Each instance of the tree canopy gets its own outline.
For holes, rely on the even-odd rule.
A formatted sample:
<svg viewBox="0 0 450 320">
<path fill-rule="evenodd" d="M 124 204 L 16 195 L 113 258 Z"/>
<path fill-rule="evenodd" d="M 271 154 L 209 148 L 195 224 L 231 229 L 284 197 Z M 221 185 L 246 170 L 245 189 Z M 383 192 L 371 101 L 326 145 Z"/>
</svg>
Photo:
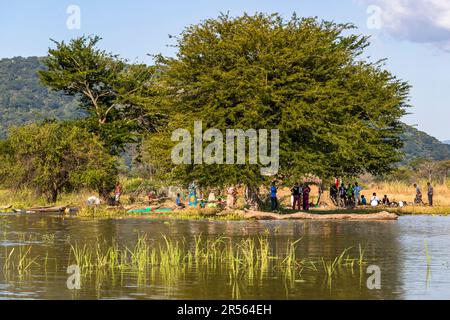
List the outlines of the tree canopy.
<svg viewBox="0 0 450 320">
<path fill-rule="evenodd" d="M 277 14 L 269 15 L 262 14 L 246 15 L 235 18 L 224 14 L 215 19 L 209 19 L 186 28 L 177 39 L 177 54 L 174 58 L 159 56 L 157 62 L 168 92 L 170 122 L 168 131 L 178 128 L 193 128 L 193 120 L 201 120 L 205 130 L 209 128 L 226 129 L 280 129 L 280 169 L 277 176 L 288 181 L 310 174 L 324 178 L 335 176 L 353 176 L 366 172 L 377 174 L 387 172 L 400 158 L 402 127 L 399 120 L 404 115 L 409 92 L 409 85 L 383 69 L 383 62 L 367 62 L 361 57 L 369 43 L 368 37 L 352 34 L 355 26 L 294 16 L 287 21 Z M 259 173 L 260 165 L 178 165 L 172 172 L 174 176 L 185 181 L 196 178 L 203 185 L 243 184 L 249 186 L 256 186 L 268 180 Z M 170 141 L 166 141 L 167 146 L 173 145 Z"/>
<path fill-rule="evenodd" d="M 3 184 L 13 189 L 28 188 L 35 190 L 38 195 L 43 195 L 51 202 L 55 202 L 60 192 L 84 187 L 101 191 L 113 187 L 117 178 L 116 161 L 115 157 L 110 156 L 100 140 L 93 134 L 69 122 L 60 123 L 51 121 L 38 124 L 32 124 L 11 129 L 8 139 L 1 142 L 0 147 L 0 177 Z"/>
<path fill-rule="evenodd" d="M 129 64 L 117 56 L 97 48 L 97 44 L 100 40 L 99 36 L 83 37 L 72 39 L 69 43 L 54 41 L 56 48 L 49 50 L 49 55 L 44 61 L 47 70 L 38 71 L 42 83 L 54 90 L 62 92 L 68 95 L 79 97 L 79 107 L 89 115 L 82 123 L 91 131 L 99 135 L 108 147 L 112 154 L 117 154 L 122 151 L 126 143 L 136 142 L 142 133 L 154 131 L 158 120 L 163 117 L 155 107 L 156 91 L 154 84 L 156 77 L 156 69 L 143 64 Z"/>
</svg>

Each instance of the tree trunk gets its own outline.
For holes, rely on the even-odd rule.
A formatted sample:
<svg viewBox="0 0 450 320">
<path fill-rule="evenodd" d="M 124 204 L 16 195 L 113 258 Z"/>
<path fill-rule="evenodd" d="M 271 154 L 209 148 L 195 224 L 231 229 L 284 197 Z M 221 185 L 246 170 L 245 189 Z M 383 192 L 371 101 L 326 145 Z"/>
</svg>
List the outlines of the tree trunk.
<svg viewBox="0 0 450 320">
<path fill-rule="evenodd" d="M 100 187 L 98 191 L 100 198 L 107 201 L 109 200 L 111 190 L 109 189 L 111 188 Z"/>
<path fill-rule="evenodd" d="M 245 189 L 245 201 L 248 206 L 253 210 L 259 210 L 261 207 L 261 201 L 259 193 L 259 188 L 260 187 L 247 185 Z"/>
<path fill-rule="evenodd" d="M 56 188 L 52 188 L 47 194 L 47 201 L 51 203 L 56 203 L 57 201 L 58 194 L 58 190 Z"/>
<path fill-rule="evenodd" d="M 320 203 L 321 197 L 323 193 L 323 184 L 319 184 L 318 187 L 318 194 L 317 205 L 321 204 Z"/>
</svg>

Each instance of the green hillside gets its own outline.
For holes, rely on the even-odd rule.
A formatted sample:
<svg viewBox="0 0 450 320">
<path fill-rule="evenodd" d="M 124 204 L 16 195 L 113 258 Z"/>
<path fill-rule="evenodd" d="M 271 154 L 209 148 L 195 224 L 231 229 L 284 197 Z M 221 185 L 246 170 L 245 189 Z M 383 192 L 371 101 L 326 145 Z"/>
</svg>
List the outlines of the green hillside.
<svg viewBox="0 0 450 320">
<path fill-rule="evenodd" d="M 11 59 L 0 59 L 0 138 L 4 138 L 8 127 L 12 125 L 19 125 L 38 120 L 47 118 L 64 119 L 69 119 L 80 116 L 82 113 L 76 109 L 76 104 L 73 98 L 69 97 L 50 91 L 39 83 L 36 72 L 42 67 L 41 58 L 35 57 L 24 58 L 20 57 L 16 57 Z"/>
<path fill-rule="evenodd" d="M 424 158 L 436 160 L 445 160 L 450 159 L 450 145 L 439 141 L 439 140 L 429 135 L 424 132 L 420 131 L 413 127 L 405 125 L 405 132 L 403 136 L 404 144 L 403 151 L 405 154 L 405 160 L 402 162 L 408 162 L 415 158 Z"/>
<path fill-rule="evenodd" d="M 9 59 L 0 59 L 0 138 L 5 137 L 8 127 L 12 125 L 20 125 L 25 123 L 47 118 L 66 119 L 70 119 L 82 116 L 82 112 L 76 109 L 76 103 L 73 98 L 69 97 L 50 91 L 40 84 L 36 74 L 37 70 L 42 68 L 41 58 L 35 57 L 24 58 L 20 57 Z M 405 162 L 418 157 L 428 158 L 436 160 L 450 159 L 450 145 L 441 142 L 425 133 L 418 130 L 410 126 L 405 125 L 404 142 Z"/>
</svg>

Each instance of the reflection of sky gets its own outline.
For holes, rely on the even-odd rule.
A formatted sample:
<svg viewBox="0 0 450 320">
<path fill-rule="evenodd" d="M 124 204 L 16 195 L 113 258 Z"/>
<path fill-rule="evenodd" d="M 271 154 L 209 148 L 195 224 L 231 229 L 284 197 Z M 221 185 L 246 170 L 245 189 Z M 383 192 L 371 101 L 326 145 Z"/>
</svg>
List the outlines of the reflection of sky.
<svg viewBox="0 0 450 320">
<path fill-rule="evenodd" d="M 415 217 L 402 217 L 399 222 L 399 234 L 401 246 L 401 250 L 400 254 L 403 265 L 401 272 L 403 286 L 401 291 L 406 299 L 450 299 L 450 217 L 417 216 Z M 427 262 L 425 246 L 425 241 L 427 242 L 429 255 L 431 258 L 430 271 L 427 282 Z"/>
<path fill-rule="evenodd" d="M 243 298 L 304 299 L 450 299 L 450 217 L 414 216 L 400 217 L 398 221 L 199 221 L 166 221 L 149 219 L 144 216 L 132 219 L 112 220 L 68 219 L 32 216 L 11 216 L 4 224 L 0 224 L 0 234 L 6 231 L 0 244 L 0 266 L 5 253 L 5 246 L 21 243 L 22 235 L 33 236 L 34 241 L 27 240 L 26 244 L 33 244 L 33 252 L 43 257 L 49 250 L 49 257 L 58 257 L 58 266 L 65 266 L 70 251 L 67 242 L 95 245 L 104 238 L 108 243 L 114 238 L 119 245 L 134 246 L 138 235 L 145 235 L 150 242 L 163 240 L 163 234 L 175 241 L 185 242 L 192 251 L 195 247 L 194 235 L 212 239 L 224 236 L 237 242 L 249 236 L 268 235 L 271 255 L 279 255 L 285 251 L 289 240 L 302 239 L 298 243 L 297 258 L 310 260 L 332 260 L 347 248 L 352 247 L 349 252 L 351 257 L 357 258 L 359 243 L 365 251 L 365 260 L 369 263 L 360 270 L 357 266 L 353 272 L 345 272 L 333 282 L 332 289 L 324 288 L 321 277 L 315 272 L 304 271 L 306 282 L 297 282 L 287 293 L 279 276 L 267 279 L 262 284 L 242 289 Z M 0 271 L 0 299 L 9 297 L 48 298 L 71 298 L 70 294 L 61 284 L 65 283 L 67 276 L 64 268 L 59 268 L 57 273 L 47 279 L 47 275 L 33 272 L 33 281 L 17 282 L 8 286 Z M 171 298 L 228 298 L 229 279 L 211 274 L 211 279 L 203 283 L 194 272 L 179 280 L 172 289 Z M 111 285 L 103 293 L 103 297 L 134 297 L 137 289 L 133 285 L 136 279 L 131 275 L 126 280 L 129 286 Z M 381 267 L 381 290 L 370 290 L 366 289 L 367 267 L 372 264 Z M 151 283 L 148 287 L 140 288 L 139 296 L 150 298 L 165 298 L 166 288 L 163 283 Z M 431 260 L 430 276 L 427 283 L 427 267 L 425 251 L 425 240 L 427 241 Z M 95 285 L 86 284 L 86 298 L 96 298 Z M 46 234 L 55 234 L 55 241 L 51 244 L 37 243 Z"/>
</svg>

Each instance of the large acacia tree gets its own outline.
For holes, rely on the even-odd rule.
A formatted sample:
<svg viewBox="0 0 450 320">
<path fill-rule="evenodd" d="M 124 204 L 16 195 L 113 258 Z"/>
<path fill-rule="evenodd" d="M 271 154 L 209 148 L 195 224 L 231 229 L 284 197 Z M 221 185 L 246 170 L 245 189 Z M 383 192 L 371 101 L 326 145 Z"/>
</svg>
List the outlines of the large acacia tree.
<svg viewBox="0 0 450 320">
<path fill-rule="evenodd" d="M 377 174 L 387 172 L 399 158 L 401 126 L 399 120 L 404 114 L 410 86 L 384 69 L 382 61 L 370 62 L 363 59 L 364 50 L 369 45 L 368 37 L 352 33 L 354 26 L 294 16 L 287 20 L 278 15 L 255 14 L 235 17 L 224 15 L 187 27 L 177 39 L 178 52 L 174 58 L 158 57 L 159 70 L 163 70 L 171 108 L 167 111 L 172 115 L 169 130 L 182 127 L 192 128 L 194 120 L 202 120 L 205 128 L 280 129 L 280 169 L 278 176 L 287 181 L 309 174 L 325 178 L 335 176 L 353 176 L 366 172 Z M 268 179 L 260 174 L 260 165 L 179 165 L 173 172 L 175 176 L 185 181 L 196 178 L 203 185 L 243 184 L 254 190 Z"/>
</svg>

